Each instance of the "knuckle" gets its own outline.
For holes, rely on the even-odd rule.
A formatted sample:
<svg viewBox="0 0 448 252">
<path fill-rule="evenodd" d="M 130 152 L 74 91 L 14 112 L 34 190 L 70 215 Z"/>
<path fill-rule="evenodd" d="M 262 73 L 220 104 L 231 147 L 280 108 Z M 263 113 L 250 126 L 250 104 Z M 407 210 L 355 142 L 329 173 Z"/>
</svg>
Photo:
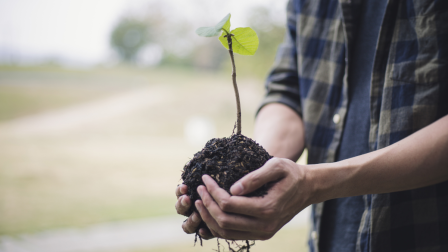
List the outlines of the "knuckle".
<svg viewBox="0 0 448 252">
<path fill-rule="evenodd" d="M 186 233 L 195 233 L 196 231 L 196 227 L 197 227 L 193 222 L 190 216 L 184 224 L 185 226 Z"/>
<path fill-rule="evenodd" d="M 210 204 L 210 202 L 204 197 L 200 200 L 202 200 L 202 203 L 205 208 L 208 208 Z"/>
<path fill-rule="evenodd" d="M 230 232 L 226 230 L 221 230 L 223 231 L 220 231 L 221 238 L 226 239 L 230 239 Z"/>
<path fill-rule="evenodd" d="M 277 225 L 274 223 L 268 223 L 270 224 L 266 224 L 263 228 L 263 232 L 267 234 L 267 235 L 275 233 L 277 229 Z"/>
<path fill-rule="evenodd" d="M 218 226 L 224 229 L 227 229 L 229 225 L 229 222 L 227 217 L 223 216 L 219 216 L 216 221 L 218 224 Z"/>
<path fill-rule="evenodd" d="M 278 171 L 282 171 L 284 169 L 285 165 L 285 160 L 280 158 L 276 158 L 274 162 L 275 162 L 275 166 L 274 169 L 276 169 Z"/>
<path fill-rule="evenodd" d="M 274 216 L 276 212 L 275 208 L 269 207 L 265 208 L 261 211 L 261 217 L 264 219 L 269 219 Z"/>
<path fill-rule="evenodd" d="M 215 231 L 211 229 L 210 228 L 210 232 L 214 238 L 215 237 L 221 238 L 223 237 L 219 237 L 221 236 Z"/>
<path fill-rule="evenodd" d="M 279 158 L 274 157 L 268 161 L 269 163 L 269 169 L 271 173 L 269 174 L 274 175 L 284 175 L 286 171 L 287 166 L 287 162 L 285 159 Z"/>
<path fill-rule="evenodd" d="M 225 198 L 227 199 L 221 199 L 220 203 L 219 204 L 220 207 L 222 211 L 229 211 L 230 209 L 229 210 L 230 206 L 229 206 L 230 204 L 229 199 Z"/>
<path fill-rule="evenodd" d="M 275 157 L 270 160 L 272 164 L 272 165 L 276 167 L 281 165 L 282 161 L 282 159 L 277 157 Z"/>
<path fill-rule="evenodd" d="M 203 204 L 206 209 L 208 209 L 210 206 L 213 200 L 212 200 L 208 197 L 204 197 L 204 195 L 201 199 Z"/>
<path fill-rule="evenodd" d="M 251 173 L 249 179 L 250 183 L 253 184 L 259 184 L 261 179 L 260 176 L 260 174 L 258 173 Z"/>
<path fill-rule="evenodd" d="M 175 207 L 177 214 L 183 215 L 183 212 L 180 206 L 179 207 L 179 202 L 176 202 L 175 205 Z"/>
<path fill-rule="evenodd" d="M 188 209 L 183 208 L 178 205 L 177 204 L 176 209 L 177 214 L 181 215 L 188 216 L 187 213 L 188 213 Z"/>
</svg>

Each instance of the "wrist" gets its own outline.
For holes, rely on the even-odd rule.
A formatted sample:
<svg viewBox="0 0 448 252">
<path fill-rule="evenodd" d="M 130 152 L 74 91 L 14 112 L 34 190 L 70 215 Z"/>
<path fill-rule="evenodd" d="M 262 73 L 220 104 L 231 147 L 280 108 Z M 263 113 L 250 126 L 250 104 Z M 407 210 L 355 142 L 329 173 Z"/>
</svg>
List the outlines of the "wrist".
<svg viewBox="0 0 448 252">
<path fill-rule="evenodd" d="M 310 199 L 309 199 L 311 204 L 314 204 L 319 203 L 324 201 L 328 198 L 326 193 L 328 185 L 329 184 L 325 182 L 325 178 L 321 175 L 324 174 L 324 168 L 325 170 L 324 164 L 318 164 L 314 165 L 307 165 L 307 173 L 308 187 L 311 188 Z"/>
<path fill-rule="evenodd" d="M 343 197 L 350 196 L 349 190 L 349 180 L 352 175 L 349 162 L 343 162 L 327 163 L 311 165 L 307 165 L 307 177 L 309 186 L 311 189 L 311 195 L 310 200 L 311 204 L 319 203 L 331 199 Z"/>
</svg>

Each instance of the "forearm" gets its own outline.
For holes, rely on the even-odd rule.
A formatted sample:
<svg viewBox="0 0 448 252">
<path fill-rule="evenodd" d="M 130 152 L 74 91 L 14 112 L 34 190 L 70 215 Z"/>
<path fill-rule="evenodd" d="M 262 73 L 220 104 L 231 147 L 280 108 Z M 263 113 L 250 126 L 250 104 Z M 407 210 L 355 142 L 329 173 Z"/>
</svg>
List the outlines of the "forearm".
<svg viewBox="0 0 448 252">
<path fill-rule="evenodd" d="M 448 180 L 448 116 L 445 117 L 404 139 L 386 148 L 353 158 L 330 164 L 322 164 L 309 166 L 309 177 L 316 193 L 313 203 L 335 198 L 367 194 L 375 194 L 414 189 L 439 183 Z"/>
<path fill-rule="evenodd" d="M 300 156 L 304 148 L 304 129 L 302 119 L 297 114 L 297 113 L 287 106 L 279 103 L 273 103 L 267 105 L 261 109 L 257 117 L 254 130 L 255 140 L 265 148 L 272 156 L 291 159 L 291 160 L 296 161 Z"/>
</svg>

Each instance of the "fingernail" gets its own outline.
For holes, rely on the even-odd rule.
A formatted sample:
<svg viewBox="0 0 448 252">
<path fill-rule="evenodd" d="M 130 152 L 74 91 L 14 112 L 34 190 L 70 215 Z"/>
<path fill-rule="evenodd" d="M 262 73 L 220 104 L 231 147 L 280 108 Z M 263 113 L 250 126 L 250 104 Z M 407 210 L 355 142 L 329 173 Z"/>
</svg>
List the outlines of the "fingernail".
<svg viewBox="0 0 448 252">
<path fill-rule="evenodd" d="M 202 211 L 202 207 L 199 203 L 199 201 L 196 201 L 195 205 L 197 210 L 200 212 Z"/>
<path fill-rule="evenodd" d="M 180 190 L 182 194 L 186 194 L 187 192 L 186 188 L 182 186 L 180 189 Z"/>
<path fill-rule="evenodd" d="M 202 192 L 203 194 L 202 189 L 203 188 L 198 187 L 197 190 L 197 191 L 201 198 L 202 198 Z"/>
<path fill-rule="evenodd" d="M 187 207 L 188 205 L 186 201 L 186 196 L 182 196 L 181 202 L 182 206 Z"/>
<path fill-rule="evenodd" d="M 196 223 L 200 220 L 199 219 L 197 215 L 197 213 L 193 213 L 192 217 L 192 221 Z"/>
<path fill-rule="evenodd" d="M 202 227 L 199 231 L 200 236 L 203 237 L 207 235 L 207 234 Z"/>
<path fill-rule="evenodd" d="M 244 189 L 241 183 L 236 183 L 231 187 L 231 191 L 233 195 L 240 195 L 243 191 Z"/>
</svg>

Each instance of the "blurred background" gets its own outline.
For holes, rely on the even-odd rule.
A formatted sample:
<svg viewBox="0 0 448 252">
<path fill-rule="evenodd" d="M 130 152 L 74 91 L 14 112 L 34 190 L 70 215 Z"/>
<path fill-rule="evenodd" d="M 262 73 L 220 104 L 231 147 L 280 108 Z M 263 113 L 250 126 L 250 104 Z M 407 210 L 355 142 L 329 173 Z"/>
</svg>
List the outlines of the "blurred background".
<svg viewBox="0 0 448 252">
<path fill-rule="evenodd" d="M 184 218 L 176 215 L 174 189 L 179 184 L 183 166 L 212 137 L 230 137 L 236 118 L 235 100 L 230 76 L 231 67 L 227 52 L 216 38 L 201 38 L 193 32 L 200 26 L 212 26 L 230 12 L 232 28 L 250 26 L 257 32 L 261 44 L 255 56 L 235 56 L 242 106 L 243 134 L 252 137 L 255 111 L 263 96 L 263 84 L 284 34 L 286 0 L 191 0 L 187 1 L 177 0 L 0 0 L 0 252 L 69 251 L 149 252 L 162 251 L 211 251 L 217 248 L 216 240 L 204 241 L 204 247 L 193 247 L 194 236 L 184 234 L 180 227 Z M 307 210 L 268 241 L 257 242 L 252 251 L 306 251 Z"/>
</svg>

